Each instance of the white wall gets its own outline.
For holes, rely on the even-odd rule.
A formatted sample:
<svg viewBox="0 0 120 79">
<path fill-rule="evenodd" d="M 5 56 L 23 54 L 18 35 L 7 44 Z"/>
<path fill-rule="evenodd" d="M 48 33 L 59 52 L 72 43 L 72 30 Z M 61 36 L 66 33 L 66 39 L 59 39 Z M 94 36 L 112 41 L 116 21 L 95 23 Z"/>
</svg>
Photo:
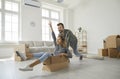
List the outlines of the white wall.
<svg viewBox="0 0 120 79">
<path fill-rule="evenodd" d="M 88 53 L 96 53 L 97 55 L 98 51 L 98 48 L 103 48 L 103 39 L 105 39 L 108 35 L 119 34 L 120 34 L 120 0 L 81 0 L 80 4 L 78 5 L 80 6 L 75 7 L 74 10 L 74 27 L 75 25 L 74 29 L 76 29 L 80 26 L 85 26 L 83 27 L 87 28 L 88 38 Z"/>
<path fill-rule="evenodd" d="M 22 32 L 21 36 L 21 40 L 28 41 L 37 40 L 35 41 L 41 40 L 41 32 L 42 34 L 41 29 L 42 29 L 41 26 L 41 8 L 39 8 L 28 6 L 22 4 L 21 7 L 21 19 L 22 23 L 21 21 L 22 25 L 21 23 L 22 29 L 20 30 L 22 30 L 21 34 Z M 31 26 L 31 22 L 34 22 L 35 24 L 35 26 Z"/>
<path fill-rule="evenodd" d="M 65 8 L 64 11 L 64 21 L 63 22 L 66 29 L 74 29 L 73 26 L 73 10 L 68 8 Z"/>
<path fill-rule="evenodd" d="M 21 7 L 21 18 L 22 16 L 21 21 L 22 21 L 21 24 L 22 29 L 21 30 L 21 40 L 28 41 L 38 41 L 42 40 L 42 29 L 41 18 L 42 20 L 41 13 L 41 9 L 42 5 L 40 8 L 30 7 L 32 6 L 27 6 L 22 4 Z M 65 11 L 67 10 L 63 8 L 64 7 L 66 6 L 64 6 L 62 7 L 62 6 L 58 5 L 58 7 L 61 7 L 61 11 L 63 10 L 63 11 L 64 13 L 60 15 L 65 16 L 59 20 L 62 20 L 60 21 L 64 23 L 64 21 L 66 26 L 66 21 L 65 21 L 67 17 L 65 17 L 66 12 L 64 12 Z M 35 25 L 37 26 L 33 27 L 30 25 L 30 24 L 31 22 L 35 22 Z M 57 7 L 57 4 L 51 3 L 52 4 L 56 6 Z M 49 4 L 49 0 L 48 3 L 46 3 L 46 5 Z M 44 3 L 45 5 L 45 2 L 43 2 Z M 68 28 L 67 25 L 66 27 Z"/>
<path fill-rule="evenodd" d="M 2 48 L 4 47 L 0 48 L 0 59 L 8 58 L 12 58 L 12 57 L 14 53 L 14 49 L 12 48 Z"/>
</svg>

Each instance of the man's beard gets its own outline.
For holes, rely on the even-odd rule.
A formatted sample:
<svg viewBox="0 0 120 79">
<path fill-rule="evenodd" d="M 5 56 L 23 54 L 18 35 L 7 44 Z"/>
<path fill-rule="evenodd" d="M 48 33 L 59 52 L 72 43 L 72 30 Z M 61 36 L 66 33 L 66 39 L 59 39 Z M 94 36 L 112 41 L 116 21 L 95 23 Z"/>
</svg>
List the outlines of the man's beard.
<svg viewBox="0 0 120 79">
<path fill-rule="evenodd" d="M 64 31 L 60 30 L 59 29 L 59 33 L 62 33 Z"/>
</svg>

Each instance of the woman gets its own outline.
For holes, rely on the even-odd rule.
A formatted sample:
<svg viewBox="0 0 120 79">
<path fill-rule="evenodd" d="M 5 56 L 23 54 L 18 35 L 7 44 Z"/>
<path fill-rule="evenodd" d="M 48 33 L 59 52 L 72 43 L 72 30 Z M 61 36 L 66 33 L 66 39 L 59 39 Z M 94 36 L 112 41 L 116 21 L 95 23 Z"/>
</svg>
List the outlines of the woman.
<svg viewBox="0 0 120 79">
<path fill-rule="evenodd" d="M 27 53 L 26 55 L 28 60 L 29 59 L 33 57 L 38 57 L 38 59 L 24 68 L 20 68 L 21 71 L 32 71 L 34 66 L 37 66 L 35 65 L 39 64 L 43 62 L 49 57 L 53 55 L 55 56 L 59 55 L 69 57 L 67 58 L 72 58 L 72 55 L 68 49 L 67 50 L 66 42 L 63 36 L 62 35 L 58 35 L 57 40 L 55 34 L 51 25 L 51 23 L 49 23 L 50 27 L 52 31 L 52 35 L 54 42 L 55 46 L 55 50 L 53 54 L 45 52 L 35 53 L 31 54 L 33 53 Z M 19 54 L 21 57 L 20 53 L 16 53 Z"/>
</svg>

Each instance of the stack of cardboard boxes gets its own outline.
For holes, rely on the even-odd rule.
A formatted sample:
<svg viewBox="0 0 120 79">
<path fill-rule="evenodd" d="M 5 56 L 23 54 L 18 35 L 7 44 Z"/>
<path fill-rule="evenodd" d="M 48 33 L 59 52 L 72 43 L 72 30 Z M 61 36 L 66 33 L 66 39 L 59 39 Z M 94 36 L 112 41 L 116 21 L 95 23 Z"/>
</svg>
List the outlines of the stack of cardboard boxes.
<svg viewBox="0 0 120 79">
<path fill-rule="evenodd" d="M 108 36 L 105 40 L 103 40 L 104 49 L 99 49 L 99 55 L 105 56 L 109 56 L 111 58 L 115 58 L 119 57 L 120 51 L 120 50 L 117 49 L 120 49 L 120 35 L 110 35 L 112 36 Z"/>
</svg>

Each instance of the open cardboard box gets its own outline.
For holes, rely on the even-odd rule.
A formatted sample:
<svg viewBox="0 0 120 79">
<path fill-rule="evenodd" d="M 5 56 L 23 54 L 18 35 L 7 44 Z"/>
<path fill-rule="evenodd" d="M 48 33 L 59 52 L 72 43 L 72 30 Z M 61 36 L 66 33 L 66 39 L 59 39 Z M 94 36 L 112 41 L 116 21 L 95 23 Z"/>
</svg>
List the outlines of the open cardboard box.
<svg viewBox="0 0 120 79">
<path fill-rule="evenodd" d="M 63 56 L 53 56 L 49 57 L 46 61 L 43 62 L 43 68 L 41 69 L 53 72 L 59 70 L 63 69 L 67 67 L 68 67 L 69 63 L 69 59 L 67 57 Z"/>
<path fill-rule="evenodd" d="M 25 56 L 28 51 L 29 53 L 29 47 L 25 44 L 18 44 L 20 45 L 16 45 L 14 48 L 14 52 L 18 51 L 25 54 Z M 14 57 L 15 61 L 24 61 L 18 56 L 17 55 L 15 52 L 15 59 Z"/>
<path fill-rule="evenodd" d="M 120 47 L 120 35 L 110 35 L 112 36 L 108 36 L 104 41 L 104 48 L 116 48 Z"/>
</svg>

